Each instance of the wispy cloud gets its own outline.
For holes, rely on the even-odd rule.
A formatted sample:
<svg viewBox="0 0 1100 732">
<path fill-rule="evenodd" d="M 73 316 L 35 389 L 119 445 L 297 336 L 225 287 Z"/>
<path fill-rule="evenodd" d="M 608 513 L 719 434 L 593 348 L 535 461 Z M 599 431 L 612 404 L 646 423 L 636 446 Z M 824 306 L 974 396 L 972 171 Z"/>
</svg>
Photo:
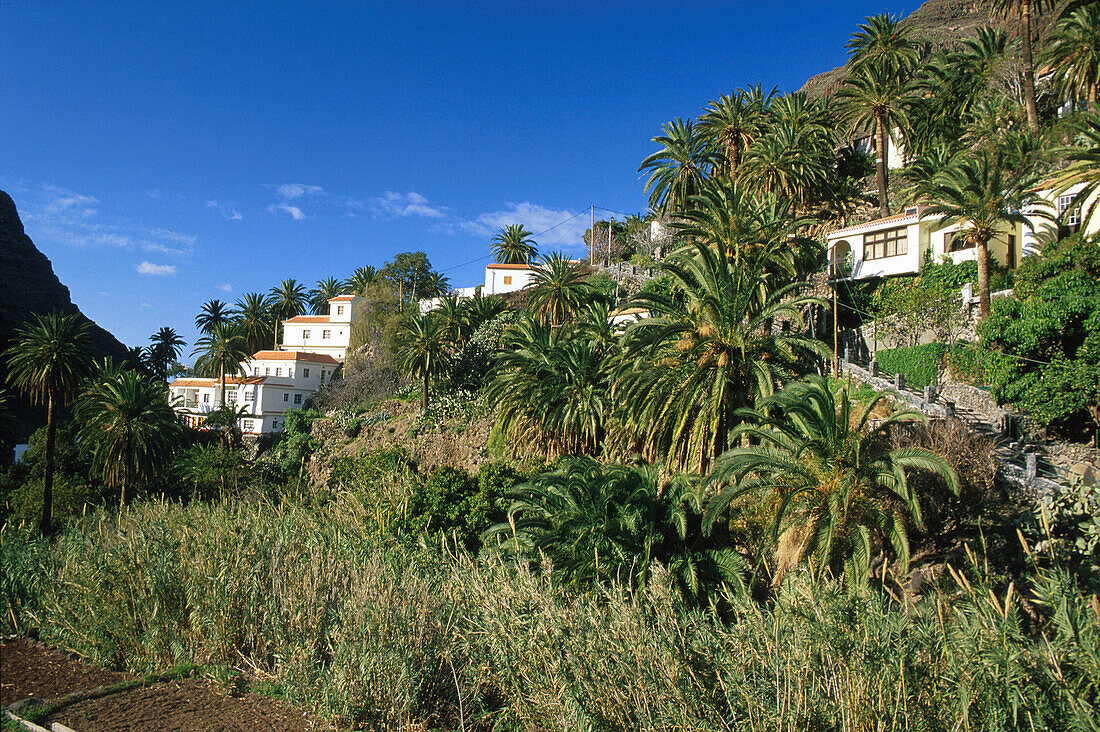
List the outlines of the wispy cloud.
<svg viewBox="0 0 1100 732">
<path fill-rule="evenodd" d="M 287 200 L 296 199 L 308 195 L 319 195 L 324 193 L 324 189 L 320 186 L 300 183 L 290 183 L 273 186 L 277 193 Z"/>
<path fill-rule="evenodd" d="M 144 260 L 135 268 L 139 274 L 155 276 L 167 276 L 176 274 L 177 268 L 171 265 L 157 265 Z"/>
<path fill-rule="evenodd" d="M 221 202 L 217 200 L 209 200 L 205 202 L 205 206 L 216 210 L 227 220 L 235 221 L 243 219 L 243 216 L 234 204 Z"/>
<path fill-rule="evenodd" d="M 472 220 L 464 220 L 457 222 L 457 228 L 478 236 L 491 236 L 507 225 L 520 224 L 538 236 L 538 242 L 541 251 L 548 251 L 552 249 L 576 249 L 584 246 L 583 235 L 588 227 L 586 219 L 572 211 L 549 208 L 528 202 L 519 203 L 507 202 L 504 209 L 481 214 Z"/>
<path fill-rule="evenodd" d="M 228 283 L 224 283 L 220 285 L 219 284 L 218 289 L 227 293 L 232 293 L 233 289 L 232 285 Z"/>
<path fill-rule="evenodd" d="M 280 211 L 284 212 L 291 216 L 295 220 L 303 220 L 307 217 L 300 208 L 283 203 L 268 205 L 266 210 L 272 214 L 276 214 Z"/>
<path fill-rule="evenodd" d="M 162 192 L 158 189 L 152 189 L 145 192 L 145 196 L 152 199 L 158 199 L 162 198 Z"/>
<path fill-rule="evenodd" d="M 430 205 L 428 199 L 419 193 L 412 191 L 405 193 L 387 191 L 383 195 L 371 198 L 364 201 L 348 201 L 349 207 L 365 209 L 377 216 L 386 217 L 419 217 L 435 219 L 442 219 L 448 216 L 451 209 L 446 207 Z"/>
</svg>

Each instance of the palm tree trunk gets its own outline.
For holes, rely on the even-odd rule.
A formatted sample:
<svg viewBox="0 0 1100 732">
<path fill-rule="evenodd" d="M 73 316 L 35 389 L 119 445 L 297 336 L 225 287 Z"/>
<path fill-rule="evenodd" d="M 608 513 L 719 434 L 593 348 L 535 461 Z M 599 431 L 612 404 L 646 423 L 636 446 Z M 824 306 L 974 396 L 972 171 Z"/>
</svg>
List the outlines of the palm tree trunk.
<svg viewBox="0 0 1100 732">
<path fill-rule="evenodd" d="M 888 143 L 885 123 L 881 115 L 876 115 L 876 179 L 880 202 L 880 213 L 882 217 L 890 216 L 887 190 L 887 167 Z"/>
<path fill-rule="evenodd" d="M 225 397 L 226 379 L 224 362 L 220 366 L 220 385 L 221 387 L 219 396 L 216 401 L 215 408 L 221 407 L 224 403 Z"/>
<path fill-rule="evenodd" d="M 56 439 L 56 425 L 57 421 L 54 394 L 50 393 L 48 399 L 47 428 L 47 435 L 45 453 L 45 470 L 42 511 L 40 523 L 40 531 L 43 536 L 49 536 L 53 534 L 52 519 L 52 501 L 55 445 Z"/>
<path fill-rule="evenodd" d="M 985 239 L 976 243 L 976 255 L 978 274 L 980 321 L 985 319 L 991 314 L 991 304 L 989 280 L 989 264 L 988 243 Z"/>
<path fill-rule="evenodd" d="M 422 414 L 427 412 L 428 407 L 429 379 L 426 372 L 423 379 L 422 398 Z"/>
<path fill-rule="evenodd" d="M 1031 0 L 1020 0 L 1020 26 L 1019 33 L 1021 38 L 1023 59 L 1023 75 L 1025 100 L 1029 127 L 1034 131 L 1038 131 L 1039 127 L 1035 91 L 1035 83 L 1032 48 L 1030 12 Z"/>
</svg>

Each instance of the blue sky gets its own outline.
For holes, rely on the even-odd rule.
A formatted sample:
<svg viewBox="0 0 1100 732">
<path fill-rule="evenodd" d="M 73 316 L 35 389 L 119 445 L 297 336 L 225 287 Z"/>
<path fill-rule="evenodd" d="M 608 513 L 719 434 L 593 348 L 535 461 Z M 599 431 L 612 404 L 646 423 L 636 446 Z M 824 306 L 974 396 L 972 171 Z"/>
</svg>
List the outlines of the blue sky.
<svg viewBox="0 0 1100 732">
<path fill-rule="evenodd" d="M 810 76 L 844 62 L 844 41 L 866 15 L 882 12 L 909 14 L 920 2 L 864 1 L 680 3 L 204 2 L 167 3 L 1 0 L 0 7 L 0 187 L 14 197 L 26 229 L 83 311 L 129 345 L 145 344 L 149 335 L 166 324 L 194 342 L 194 316 L 207 299 L 233 301 L 246 291 L 265 291 L 288 276 L 310 285 L 322 277 L 344 277 L 361 264 L 380 267 L 397 252 L 423 250 L 457 287 L 480 283 L 491 234 L 506 223 L 522 223 L 538 234 L 540 249 L 579 253 L 590 204 L 620 212 L 644 212 L 645 198 L 637 169 L 664 121 L 697 116 L 711 98 L 755 82 L 793 92 Z"/>
</svg>

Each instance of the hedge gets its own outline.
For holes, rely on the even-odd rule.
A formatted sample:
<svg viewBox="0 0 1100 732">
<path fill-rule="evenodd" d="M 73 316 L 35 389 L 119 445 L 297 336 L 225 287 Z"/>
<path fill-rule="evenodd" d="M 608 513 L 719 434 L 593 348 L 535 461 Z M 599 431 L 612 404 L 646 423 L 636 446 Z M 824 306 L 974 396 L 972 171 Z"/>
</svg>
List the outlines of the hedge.
<svg viewBox="0 0 1100 732">
<path fill-rule="evenodd" d="M 892 375 L 900 373 L 904 375 L 908 386 L 919 389 L 931 384 L 936 380 L 946 348 L 941 342 L 921 345 L 876 351 L 875 357 L 881 372 Z"/>
</svg>

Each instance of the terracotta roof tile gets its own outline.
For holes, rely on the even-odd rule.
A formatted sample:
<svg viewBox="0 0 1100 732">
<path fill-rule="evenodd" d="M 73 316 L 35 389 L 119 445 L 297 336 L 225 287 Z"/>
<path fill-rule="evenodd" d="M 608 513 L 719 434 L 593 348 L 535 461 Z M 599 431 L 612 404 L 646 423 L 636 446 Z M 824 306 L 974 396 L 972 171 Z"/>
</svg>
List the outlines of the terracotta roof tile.
<svg viewBox="0 0 1100 732">
<path fill-rule="evenodd" d="M 285 323 L 330 323 L 329 316 L 314 316 L 298 315 L 283 321 Z"/>
<path fill-rule="evenodd" d="M 524 270 L 531 270 L 532 266 L 525 264 L 515 264 L 491 263 L 485 266 L 489 269 Z"/>
<path fill-rule="evenodd" d="M 270 351 L 266 350 L 255 353 L 252 357 L 253 360 L 287 360 L 300 361 L 338 365 L 339 362 L 331 356 L 327 354 L 309 352 L 289 351 Z"/>
</svg>

